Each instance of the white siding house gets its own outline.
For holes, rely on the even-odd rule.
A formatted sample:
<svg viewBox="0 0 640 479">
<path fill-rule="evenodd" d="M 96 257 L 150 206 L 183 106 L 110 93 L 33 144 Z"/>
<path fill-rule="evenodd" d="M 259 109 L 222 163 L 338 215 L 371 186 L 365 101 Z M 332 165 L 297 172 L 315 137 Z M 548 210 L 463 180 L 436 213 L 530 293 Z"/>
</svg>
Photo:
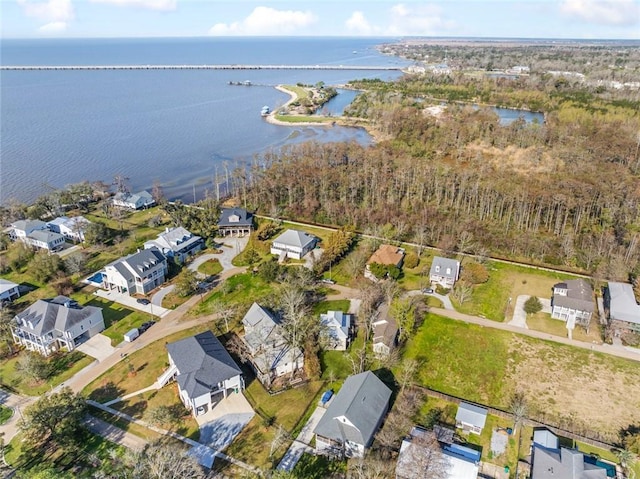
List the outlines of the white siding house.
<svg viewBox="0 0 640 479">
<path fill-rule="evenodd" d="M 286 257 L 299 260 L 303 258 L 307 253 L 314 249 L 318 239 L 314 236 L 302 231 L 289 229 L 273 240 L 271 248 L 271 254 L 277 255 L 282 257 Z"/>
<path fill-rule="evenodd" d="M 114 289 L 120 292 L 126 292 L 130 295 L 137 294 L 145 295 L 157 287 L 164 283 L 167 272 L 167 261 L 163 254 L 156 248 L 152 247 L 128 256 L 106 266 L 103 275 L 103 286 L 108 289 L 112 290 Z"/>
</svg>

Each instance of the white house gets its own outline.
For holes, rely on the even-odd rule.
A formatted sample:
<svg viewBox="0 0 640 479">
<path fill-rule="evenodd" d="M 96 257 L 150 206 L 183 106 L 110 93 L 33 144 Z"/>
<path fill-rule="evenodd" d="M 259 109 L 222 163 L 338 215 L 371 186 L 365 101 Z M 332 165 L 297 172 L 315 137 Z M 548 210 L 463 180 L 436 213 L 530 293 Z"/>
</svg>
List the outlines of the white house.
<svg viewBox="0 0 640 479">
<path fill-rule="evenodd" d="M 245 334 L 242 339 L 250 354 L 249 360 L 259 381 L 269 387 L 274 379 L 293 373 L 298 370 L 303 368 L 304 360 L 302 352 L 299 348 L 290 346 L 281 335 L 279 321 L 269 312 L 254 302 L 242 320 Z"/>
<path fill-rule="evenodd" d="M 488 413 L 487 409 L 471 404 L 464 402 L 460 402 L 456 416 L 456 427 L 463 429 L 463 431 L 477 434 L 481 434 L 486 422 L 487 414 Z"/>
<path fill-rule="evenodd" d="M 61 216 L 47 222 L 48 229 L 53 232 L 60 234 L 67 239 L 74 241 L 83 242 L 84 240 L 84 232 L 86 228 L 91 222 L 82 216 L 69 217 Z"/>
<path fill-rule="evenodd" d="M 187 409 L 191 410 L 194 416 L 205 414 L 217 402 L 231 393 L 239 393 L 245 388 L 241 370 L 231 357 L 225 348 L 210 330 L 191 337 L 167 344 L 169 367 L 157 381 L 161 387 L 174 377 L 177 382 L 180 398 Z"/>
<path fill-rule="evenodd" d="M 35 231 L 42 231 L 47 229 L 47 225 L 45 222 L 38 220 L 20 220 L 11 224 L 11 229 L 9 234 L 12 240 L 18 240 L 26 242 L 26 237 Z"/>
<path fill-rule="evenodd" d="M 48 230 L 47 223 L 37 220 L 21 220 L 11 224 L 10 237 L 11 239 L 20 241 L 33 247 L 53 251 L 64 245 L 65 239 L 61 234 Z"/>
<path fill-rule="evenodd" d="M 363 457 L 366 448 L 371 446 L 375 434 L 381 425 L 387 413 L 391 391 L 385 384 L 370 371 L 348 377 L 320 420 L 314 430 L 316 441 L 316 453 L 342 457 Z"/>
<path fill-rule="evenodd" d="M 20 296 L 19 285 L 10 281 L 0 278 L 0 302 L 8 301 L 12 301 Z"/>
<path fill-rule="evenodd" d="M 327 348 L 335 350 L 346 350 L 349 345 L 353 335 L 355 324 L 353 319 L 353 315 L 339 311 L 329 311 L 325 314 L 320 314 L 320 322 L 323 327 L 323 333 L 326 337 L 327 341 Z"/>
<path fill-rule="evenodd" d="M 193 234 L 181 226 L 173 228 L 166 228 L 164 233 L 159 234 L 155 240 L 151 240 L 144 243 L 144 248 L 149 249 L 155 247 L 161 251 L 167 258 L 172 258 L 183 263 L 187 257 L 193 255 L 199 251 L 204 247 L 204 242 L 201 237 Z"/>
<path fill-rule="evenodd" d="M 302 231 L 289 229 L 273 240 L 271 248 L 271 254 L 277 255 L 284 259 L 286 257 L 299 260 L 309 252 L 314 249 L 318 239 L 314 236 Z"/>
<path fill-rule="evenodd" d="M 144 190 L 134 194 L 123 192 L 116 193 L 112 199 L 112 204 L 119 207 L 137 210 L 150 207 L 154 205 L 155 201 L 152 196 L 148 191 Z"/>
<path fill-rule="evenodd" d="M 145 295 L 165 282 L 165 277 L 168 271 L 166 258 L 155 246 L 138 252 L 116 261 L 106 266 L 103 275 L 103 285 L 106 289 L 117 290 L 120 292 L 126 292 L 130 295 L 137 294 Z"/>
<path fill-rule="evenodd" d="M 11 328 L 14 341 L 18 344 L 24 345 L 27 349 L 38 352 L 46 356 L 60 349 L 64 348 L 70 351 L 74 350 L 78 343 L 99 333 L 105 329 L 104 321 L 101 308 L 90 306 L 81 306 L 66 296 L 59 296 L 52 299 L 39 300 L 23 311 L 15 316 Z"/>
<path fill-rule="evenodd" d="M 574 279 L 555 284 L 553 288 L 553 294 L 551 302 L 552 309 L 551 318 L 558 319 L 567 322 L 567 328 L 572 330 L 576 323 L 588 325 L 594 310 L 593 290 L 587 281 L 583 279 Z"/>
<path fill-rule="evenodd" d="M 430 279 L 431 283 L 439 284 L 445 288 L 452 288 L 459 277 L 460 267 L 460 262 L 456 260 L 437 256 L 433 258 L 430 270 Z"/>
</svg>

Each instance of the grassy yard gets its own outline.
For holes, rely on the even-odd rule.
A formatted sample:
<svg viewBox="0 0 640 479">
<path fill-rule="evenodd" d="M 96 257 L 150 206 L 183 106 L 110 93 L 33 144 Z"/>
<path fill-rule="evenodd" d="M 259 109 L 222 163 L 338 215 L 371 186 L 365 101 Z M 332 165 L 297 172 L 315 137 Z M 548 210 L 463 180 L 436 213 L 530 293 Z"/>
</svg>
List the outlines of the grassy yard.
<svg viewBox="0 0 640 479">
<path fill-rule="evenodd" d="M 150 442 L 152 442 L 161 438 L 166 437 L 147 428 L 132 422 L 127 421 L 100 409 L 89 406 L 89 410 L 90 414 L 121 429 L 144 439 Z"/>
<path fill-rule="evenodd" d="M 576 348 L 467 324 L 429 314 L 413 338 L 409 340 L 403 352 L 404 358 L 414 358 L 420 361 L 421 366 L 416 380 L 424 386 L 473 401 L 505 409 L 514 391 L 519 390 L 525 394 L 532 415 L 545 422 L 582 425 L 588 430 L 616 436 L 618 429 L 640 422 L 640 369 L 636 362 Z"/>
<path fill-rule="evenodd" d="M 330 123 L 336 120 L 331 117 L 318 116 L 312 115 L 282 115 L 276 114 L 274 119 L 281 121 L 289 123 Z"/>
<path fill-rule="evenodd" d="M 83 390 L 83 394 L 89 398 L 102 403 L 136 391 L 151 385 L 155 382 L 157 378 L 168 366 L 168 359 L 165 344 L 208 330 L 212 326 L 209 324 L 176 333 L 153 343 L 141 350 L 132 353 L 125 359 L 96 379 Z"/>
<path fill-rule="evenodd" d="M 568 337 L 568 332 L 566 328 L 566 322 L 551 318 L 550 314 L 541 312 L 527 317 L 527 324 L 530 329 L 544 332 L 557 336 Z M 573 331 L 572 338 L 584 342 L 602 344 L 602 339 L 601 334 L 595 319 L 592 320 L 588 335 L 581 326 L 576 326 Z"/>
<path fill-rule="evenodd" d="M 218 275 L 223 270 L 222 266 L 217 258 L 215 258 L 207 261 L 198 267 L 198 272 L 199 272 L 205 275 L 210 276 Z"/>
<path fill-rule="evenodd" d="M 350 300 L 346 299 L 344 300 L 332 300 L 324 301 L 317 303 L 313 307 L 312 315 L 316 316 L 327 313 L 329 311 L 337 311 L 348 312 L 350 305 Z"/>
<path fill-rule="evenodd" d="M 456 309 L 467 314 L 479 316 L 498 321 L 510 320 L 513 313 L 512 309 L 518 295 L 531 295 L 543 298 L 550 298 L 553 285 L 561 280 L 575 278 L 570 275 L 505 264 L 497 262 L 488 262 L 489 279 L 486 283 L 475 286 L 470 300 L 461 305 L 454 302 Z M 464 260 L 461 265 L 464 269 Z"/>
<path fill-rule="evenodd" d="M 0 425 L 4 424 L 11 418 L 13 414 L 13 410 L 10 408 L 3 406 L 0 405 Z"/>
<path fill-rule="evenodd" d="M 92 363 L 94 359 L 85 355 L 79 351 L 75 350 L 70 353 L 64 352 L 60 352 L 51 356 L 47 360 L 48 366 L 51 373 L 50 377 L 44 381 L 34 381 L 15 369 L 18 362 L 27 352 L 23 351 L 10 359 L 6 359 L 0 362 L 0 382 L 10 390 L 14 390 L 19 393 L 30 396 L 38 396 L 48 391 L 68 379 L 82 369 Z"/>
</svg>

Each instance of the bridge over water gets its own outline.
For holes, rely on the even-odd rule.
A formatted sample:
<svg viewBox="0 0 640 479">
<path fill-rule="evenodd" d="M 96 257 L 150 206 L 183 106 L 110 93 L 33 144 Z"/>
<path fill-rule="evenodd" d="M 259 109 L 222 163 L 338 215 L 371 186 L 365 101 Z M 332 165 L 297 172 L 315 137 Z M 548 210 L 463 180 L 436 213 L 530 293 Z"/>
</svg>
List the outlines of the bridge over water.
<svg viewBox="0 0 640 479">
<path fill-rule="evenodd" d="M 402 66 L 374 66 L 352 65 L 247 65 L 233 64 L 223 65 L 219 64 L 209 65 L 187 65 L 171 64 L 169 65 L 31 65 L 23 66 L 19 65 L 11 66 L 0 66 L 0 70 L 15 70 L 19 71 L 28 70 L 138 70 L 355 70 L 378 71 L 402 71 Z"/>
</svg>

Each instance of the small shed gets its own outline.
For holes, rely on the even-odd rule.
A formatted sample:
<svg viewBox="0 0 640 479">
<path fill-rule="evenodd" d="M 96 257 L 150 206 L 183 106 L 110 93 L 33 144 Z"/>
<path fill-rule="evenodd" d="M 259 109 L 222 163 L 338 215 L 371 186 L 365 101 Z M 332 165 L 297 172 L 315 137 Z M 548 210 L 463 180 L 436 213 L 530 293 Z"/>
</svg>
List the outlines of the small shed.
<svg viewBox="0 0 640 479">
<path fill-rule="evenodd" d="M 463 429 L 463 431 L 477 434 L 481 434 L 486 422 L 487 414 L 488 413 L 487 409 L 479 406 L 464 402 L 460 402 L 456 417 L 456 427 Z"/>
</svg>

